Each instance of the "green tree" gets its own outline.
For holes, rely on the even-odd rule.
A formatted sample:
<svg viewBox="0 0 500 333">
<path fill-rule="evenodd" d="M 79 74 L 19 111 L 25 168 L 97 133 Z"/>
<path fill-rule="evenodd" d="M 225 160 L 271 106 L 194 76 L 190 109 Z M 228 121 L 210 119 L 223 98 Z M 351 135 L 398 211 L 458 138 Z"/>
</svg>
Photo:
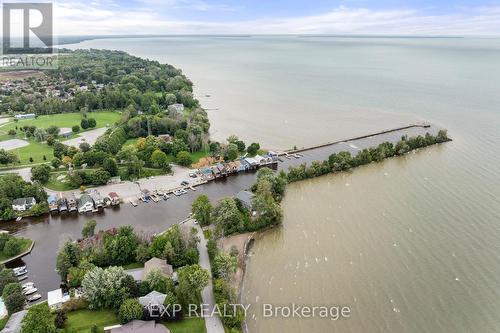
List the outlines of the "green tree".
<svg viewBox="0 0 500 333">
<path fill-rule="evenodd" d="M 70 267 L 77 267 L 80 261 L 81 251 L 78 245 L 68 240 L 58 254 L 56 262 L 56 268 L 59 274 L 64 281 L 66 280 Z"/>
<path fill-rule="evenodd" d="M 10 283 L 6 285 L 2 293 L 2 298 L 4 302 L 8 312 L 10 314 L 17 312 L 23 309 L 26 300 L 19 282 L 15 281 L 17 282 Z"/>
<path fill-rule="evenodd" d="M 199 195 L 192 204 L 192 210 L 193 216 L 202 226 L 206 226 L 210 224 L 212 208 L 210 201 L 207 195 Z"/>
<path fill-rule="evenodd" d="M 212 216 L 212 220 L 215 224 L 218 232 L 224 235 L 228 235 L 243 230 L 244 228 L 243 220 L 235 201 L 233 198 L 228 197 L 220 200 L 217 205 L 213 210 Z"/>
<path fill-rule="evenodd" d="M 190 166 L 192 163 L 192 159 L 191 154 L 187 151 L 180 151 L 176 156 L 176 161 L 179 165 L 186 166 Z"/>
<path fill-rule="evenodd" d="M 62 166 L 62 162 L 61 159 L 60 159 L 56 157 L 54 157 L 51 162 L 51 164 L 54 168 L 58 169 L 61 164 Z"/>
<path fill-rule="evenodd" d="M 168 291 L 173 291 L 174 289 L 174 285 L 172 280 L 163 275 L 163 272 L 159 269 L 152 269 L 147 275 L 145 280 L 148 284 L 151 289 L 157 291 L 161 293 L 165 293 Z"/>
<path fill-rule="evenodd" d="M 136 261 L 142 263 L 144 263 L 151 258 L 151 254 L 150 250 L 148 246 L 144 244 L 139 244 L 136 250 Z"/>
<path fill-rule="evenodd" d="M 154 167 L 163 169 L 167 169 L 169 168 L 169 164 L 167 155 L 162 151 L 158 149 L 152 152 L 151 156 L 150 161 L 153 166 Z"/>
<path fill-rule="evenodd" d="M 143 308 L 141 304 L 135 299 L 126 299 L 120 307 L 118 313 L 120 321 L 123 325 L 133 320 L 138 320 L 142 318 L 143 316 Z"/>
<path fill-rule="evenodd" d="M 56 333 L 57 331 L 56 326 L 55 328 L 53 317 L 49 309 L 48 305 L 46 302 L 33 306 L 29 308 L 27 313 L 22 322 L 22 333 Z"/>
<path fill-rule="evenodd" d="M 219 252 L 215 257 L 213 261 L 213 270 L 215 278 L 220 278 L 226 280 L 224 281 L 229 281 L 234 273 L 236 272 L 237 263 L 237 259 L 224 252 Z"/>
<path fill-rule="evenodd" d="M 43 184 L 47 183 L 50 177 L 50 173 L 51 169 L 48 165 L 44 164 L 40 164 L 42 165 L 37 165 L 32 167 L 31 170 L 31 180 L 34 181 L 38 181 Z"/>
<path fill-rule="evenodd" d="M 187 304 L 199 304 L 201 297 L 201 290 L 207 286 L 210 278 L 209 273 L 197 264 L 193 264 L 195 265 L 185 266 L 178 270 L 178 281 L 177 294 L 180 301 L 184 308 L 187 308 Z"/>
<path fill-rule="evenodd" d="M 79 125 L 76 125 L 72 126 L 72 132 L 74 133 L 78 133 L 80 131 L 80 127 Z"/>
<path fill-rule="evenodd" d="M 111 177 L 114 177 L 118 175 L 118 171 L 119 171 L 117 163 L 115 159 L 110 157 L 108 157 L 104 159 L 102 168 L 109 173 Z"/>
<path fill-rule="evenodd" d="M 14 274 L 13 270 L 3 267 L 1 271 L 0 272 L 0 294 L 2 294 L 5 287 L 7 285 L 11 283 L 17 283 L 18 281 Z"/>
<path fill-rule="evenodd" d="M 232 161 L 238 158 L 238 147 L 236 144 L 232 143 L 231 143 L 227 146 L 226 147 L 224 153 L 224 160 L 227 161 Z"/>
<path fill-rule="evenodd" d="M 251 143 L 247 148 L 247 153 L 251 156 L 255 156 L 260 148 L 260 145 L 257 143 Z"/>
<path fill-rule="evenodd" d="M 21 249 L 21 240 L 13 237 L 6 242 L 4 249 L 4 253 L 10 257 L 14 256 L 20 253 Z"/>
<path fill-rule="evenodd" d="M 82 231 L 81 233 L 83 238 L 86 238 L 94 236 L 95 229 L 96 225 L 97 224 L 95 220 L 91 220 L 87 221 L 82 229 Z"/>
</svg>

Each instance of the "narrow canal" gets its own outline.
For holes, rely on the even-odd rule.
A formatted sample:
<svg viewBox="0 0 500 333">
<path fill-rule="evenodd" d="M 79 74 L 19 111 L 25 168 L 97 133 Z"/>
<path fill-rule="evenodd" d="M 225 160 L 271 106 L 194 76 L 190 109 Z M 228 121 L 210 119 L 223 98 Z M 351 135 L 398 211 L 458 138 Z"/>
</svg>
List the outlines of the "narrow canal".
<svg viewBox="0 0 500 333">
<path fill-rule="evenodd" d="M 45 300 L 48 291 L 58 288 L 60 282 L 60 278 L 55 270 L 56 258 L 59 248 L 69 239 L 76 239 L 80 237 L 82 228 L 86 221 L 93 219 L 97 221 L 97 229 L 103 230 L 124 225 L 132 225 L 137 231 L 154 232 L 159 232 L 185 219 L 191 210 L 191 204 L 198 195 L 205 194 L 214 202 L 225 196 L 233 196 L 240 190 L 249 188 L 255 180 L 255 172 L 247 172 L 208 183 L 202 186 L 197 187 L 197 191 L 188 190 L 187 194 L 180 197 L 171 196 L 169 200 L 156 203 L 151 202 L 146 204 L 140 202 L 139 206 L 134 208 L 128 203 L 124 203 L 119 207 L 105 210 L 99 213 L 81 215 L 77 214 L 49 215 L 39 218 L 25 219 L 17 223 L 13 222 L 3 223 L 1 228 L 19 236 L 30 238 L 36 242 L 31 254 L 23 258 L 23 261 L 13 262 L 8 266 L 15 267 L 26 263 L 28 270 L 28 281 L 34 282 Z M 290 166 L 317 160 L 325 160 L 333 152 L 350 151 L 354 156 L 360 149 L 375 146 L 385 141 L 395 142 L 405 135 L 411 136 L 424 135 L 428 132 L 435 134 L 436 128 L 427 128 L 415 127 L 371 137 L 341 143 L 311 150 L 301 153 L 302 157 L 297 159 L 292 157 L 288 159 L 283 157 L 277 168 L 286 170 Z"/>
</svg>

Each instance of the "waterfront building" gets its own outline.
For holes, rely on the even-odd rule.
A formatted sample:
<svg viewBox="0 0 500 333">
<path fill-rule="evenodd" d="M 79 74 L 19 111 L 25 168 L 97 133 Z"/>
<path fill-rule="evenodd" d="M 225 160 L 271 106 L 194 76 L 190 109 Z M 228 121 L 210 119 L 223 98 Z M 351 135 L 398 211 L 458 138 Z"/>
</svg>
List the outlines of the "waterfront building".
<svg viewBox="0 0 500 333">
<path fill-rule="evenodd" d="M 68 207 L 66 199 L 62 194 L 61 191 L 58 196 L 58 198 L 57 202 L 58 208 L 60 212 L 67 211 L 68 209 Z"/>
<path fill-rule="evenodd" d="M 70 296 L 69 293 L 63 293 L 62 289 L 56 289 L 58 290 L 49 291 L 47 295 L 47 299 L 48 305 L 52 310 L 57 310 L 61 308 L 63 304 L 69 300 L 70 300 Z"/>
<path fill-rule="evenodd" d="M 49 206 L 49 211 L 51 212 L 56 211 L 58 210 L 57 197 L 54 195 L 49 195 L 47 201 L 47 202 Z"/>
<path fill-rule="evenodd" d="M 94 208 L 94 202 L 91 196 L 87 194 L 84 194 L 79 198 L 78 203 L 78 212 L 80 213 L 89 212 L 93 210 Z"/>
<path fill-rule="evenodd" d="M 36 202 L 35 198 L 31 197 L 26 197 L 28 198 L 22 198 L 14 199 L 12 203 L 12 209 L 15 211 L 24 211 L 28 210 L 36 204 Z"/>
<path fill-rule="evenodd" d="M 101 194 L 96 190 L 92 190 L 89 194 L 94 202 L 95 208 L 99 209 L 104 207 L 104 200 Z"/>
<path fill-rule="evenodd" d="M 117 193 L 115 192 L 110 192 L 108 195 L 111 200 L 111 205 L 119 205 L 120 203 L 120 199 Z"/>
<path fill-rule="evenodd" d="M 78 204 L 74 194 L 72 193 L 68 195 L 67 200 L 68 208 L 69 212 L 77 211 L 78 209 Z"/>
<path fill-rule="evenodd" d="M 203 178 L 208 181 L 214 179 L 214 175 L 213 171 L 211 167 L 205 167 L 200 169 L 199 168 L 199 173 L 201 173 L 202 178 Z"/>
</svg>

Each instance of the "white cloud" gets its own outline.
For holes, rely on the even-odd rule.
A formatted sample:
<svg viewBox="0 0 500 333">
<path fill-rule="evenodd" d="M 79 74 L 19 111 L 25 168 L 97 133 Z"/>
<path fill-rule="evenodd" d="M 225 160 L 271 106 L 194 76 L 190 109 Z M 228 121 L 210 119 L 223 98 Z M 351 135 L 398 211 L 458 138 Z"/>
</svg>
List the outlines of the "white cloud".
<svg viewBox="0 0 500 333">
<path fill-rule="evenodd" d="M 426 15 L 416 10 L 408 9 L 380 10 L 340 7 L 323 14 L 299 17 L 277 18 L 270 17 L 244 21 L 221 22 L 211 21 L 194 21 L 162 16 L 154 10 L 159 6 L 159 0 L 139 0 L 150 5 L 135 10 L 122 8 L 112 0 L 95 0 L 90 3 L 84 4 L 77 2 L 56 2 L 54 10 L 56 35 L 133 34 L 287 34 L 371 34 L 418 35 L 500 35 L 500 7 L 483 7 L 463 9 L 459 12 L 440 15 Z M 219 5 L 209 5 L 203 0 L 161 0 L 161 6 L 174 6 L 203 11 L 235 9 Z"/>
</svg>

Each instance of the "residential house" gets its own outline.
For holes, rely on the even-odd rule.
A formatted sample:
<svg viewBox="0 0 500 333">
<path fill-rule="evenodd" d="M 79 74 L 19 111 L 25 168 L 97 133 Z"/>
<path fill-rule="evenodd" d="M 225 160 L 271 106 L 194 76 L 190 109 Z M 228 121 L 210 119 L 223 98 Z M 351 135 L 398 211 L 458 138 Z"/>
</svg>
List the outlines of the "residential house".
<svg viewBox="0 0 500 333">
<path fill-rule="evenodd" d="M 162 139 L 164 142 L 169 143 L 172 141 L 172 136 L 168 134 L 161 134 L 157 136 L 159 137 L 158 138 Z"/>
<path fill-rule="evenodd" d="M 104 328 L 105 333 L 166 333 L 170 333 L 170 330 L 160 323 L 156 323 L 155 321 L 150 321 L 134 320 L 124 325 L 117 325 L 112 327 Z"/>
<path fill-rule="evenodd" d="M 249 191 L 243 190 L 239 192 L 238 192 L 236 196 L 236 200 L 237 199 L 241 202 L 244 207 L 250 211 L 252 211 L 252 206 L 253 208 L 252 201 L 255 196 L 254 193 L 253 193 Z"/>
<path fill-rule="evenodd" d="M 91 196 L 87 194 L 84 194 L 79 198 L 77 208 L 78 206 L 78 212 L 81 213 L 89 212 L 93 211 L 94 207 L 94 202 Z"/>
<path fill-rule="evenodd" d="M 36 202 L 35 198 L 31 197 L 26 197 L 28 198 L 22 198 L 14 199 L 12 203 L 12 209 L 15 211 L 24 211 L 28 210 L 36 204 Z"/>
<path fill-rule="evenodd" d="M 54 195 L 49 195 L 47 201 L 47 202 L 49 206 L 49 211 L 51 212 L 56 211 L 58 210 L 57 197 Z"/>
<path fill-rule="evenodd" d="M 225 176 L 227 175 L 227 171 L 225 166 L 226 165 L 222 163 L 218 163 L 215 167 L 216 167 L 221 176 Z"/>
<path fill-rule="evenodd" d="M 145 309 L 147 311 L 150 318 L 160 318 L 166 314 L 166 309 L 164 303 L 166 296 L 165 294 L 160 293 L 156 291 L 153 291 L 143 297 L 139 297 L 139 302 Z"/>
<path fill-rule="evenodd" d="M 56 310 L 61 309 L 62 305 L 69 300 L 70 300 L 70 296 L 69 293 L 63 293 L 62 289 L 56 289 L 58 290 L 49 291 L 47 295 L 47 299 L 48 305 L 52 310 Z"/>
<path fill-rule="evenodd" d="M 165 277 L 172 278 L 173 274 L 173 269 L 172 265 L 168 264 L 166 260 L 154 257 L 146 262 L 145 261 L 144 268 L 142 274 L 142 280 L 146 280 L 145 279 L 149 273 L 153 270 L 160 270 Z"/>
</svg>

